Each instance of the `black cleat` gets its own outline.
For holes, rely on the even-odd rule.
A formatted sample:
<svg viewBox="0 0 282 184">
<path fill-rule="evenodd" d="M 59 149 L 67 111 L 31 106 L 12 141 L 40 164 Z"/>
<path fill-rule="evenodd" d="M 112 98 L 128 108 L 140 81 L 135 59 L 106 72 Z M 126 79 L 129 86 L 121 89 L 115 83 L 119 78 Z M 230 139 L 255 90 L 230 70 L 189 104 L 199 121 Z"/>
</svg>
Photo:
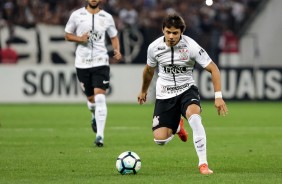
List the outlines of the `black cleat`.
<svg viewBox="0 0 282 184">
<path fill-rule="evenodd" d="M 95 143 L 97 147 L 103 147 L 103 138 L 101 136 L 97 136 L 95 142 L 93 143 Z"/>
<path fill-rule="evenodd" d="M 97 129 L 96 120 L 94 116 L 92 119 L 91 126 L 94 133 L 97 133 Z"/>
</svg>

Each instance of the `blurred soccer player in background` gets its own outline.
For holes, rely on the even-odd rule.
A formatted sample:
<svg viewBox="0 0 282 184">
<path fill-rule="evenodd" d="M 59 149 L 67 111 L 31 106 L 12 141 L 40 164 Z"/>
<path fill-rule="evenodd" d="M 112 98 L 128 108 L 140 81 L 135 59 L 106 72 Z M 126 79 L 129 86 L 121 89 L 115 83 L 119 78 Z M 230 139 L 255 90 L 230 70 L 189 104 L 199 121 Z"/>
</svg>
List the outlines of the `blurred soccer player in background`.
<svg viewBox="0 0 282 184">
<path fill-rule="evenodd" d="M 193 140 L 195 149 L 199 159 L 198 167 L 201 174 L 211 174 L 214 172 L 209 169 L 207 159 L 206 142 L 206 135 L 201 118 L 201 109 L 199 92 L 192 75 L 193 70 L 196 62 L 206 70 L 211 73 L 211 77 L 215 93 L 215 105 L 219 115 L 226 115 L 228 110 L 224 101 L 222 98 L 220 73 L 218 67 L 211 59 L 204 49 L 199 46 L 192 38 L 182 34 L 186 27 L 184 20 L 178 14 L 170 14 L 164 18 L 162 28 L 164 36 L 157 39 L 149 45 L 147 53 L 147 64 L 144 69 L 143 74 L 143 80 L 141 92 L 138 96 L 138 101 L 140 105 L 147 101 L 147 92 L 154 74 L 155 68 L 158 68 L 158 77 L 156 85 L 156 97 L 152 128 L 155 142 L 160 145 L 164 145 L 173 139 L 174 134 L 178 134 L 182 141 L 186 142 L 188 135 L 182 123 L 181 115 L 188 120 L 193 132 Z"/>
<path fill-rule="evenodd" d="M 106 97 L 105 96 L 106 90 L 109 86 L 110 79 L 109 75 L 110 71 L 109 64 L 109 57 L 107 49 L 105 45 L 105 41 L 106 31 L 111 40 L 111 42 L 114 52 L 113 58 L 117 61 L 121 60 L 120 45 L 117 34 L 118 34 L 112 15 L 99 8 L 100 0 L 87 0 L 87 5 L 73 12 L 68 21 L 65 28 L 65 38 L 67 41 L 76 42 L 77 44 L 75 63 L 76 70 L 78 79 L 80 82 L 82 89 L 87 97 L 87 105 L 92 114 L 92 129 L 96 134 L 96 138 L 94 142 L 98 147 L 102 147 L 104 144 L 104 132 L 107 115 Z"/>
</svg>

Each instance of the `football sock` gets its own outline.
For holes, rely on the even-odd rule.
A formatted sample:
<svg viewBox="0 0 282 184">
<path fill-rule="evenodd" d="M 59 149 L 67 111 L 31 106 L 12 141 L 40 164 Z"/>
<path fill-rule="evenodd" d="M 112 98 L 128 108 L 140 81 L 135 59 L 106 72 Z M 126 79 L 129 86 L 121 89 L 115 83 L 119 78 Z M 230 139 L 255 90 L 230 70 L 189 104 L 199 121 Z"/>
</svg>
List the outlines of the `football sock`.
<svg viewBox="0 0 282 184">
<path fill-rule="evenodd" d="M 194 114 L 190 116 L 189 120 L 188 120 L 193 132 L 193 138 L 194 146 L 198 156 L 199 160 L 199 165 L 200 165 L 204 163 L 208 164 L 207 163 L 206 146 L 206 135 L 205 130 L 202 124 L 201 120 L 201 116 L 197 114 Z"/>
<path fill-rule="evenodd" d="M 95 103 L 93 103 L 89 101 L 87 101 L 87 105 L 88 109 L 92 112 L 92 118 L 95 114 Z"/>
<path fill-rule="evenodd" d="M 103 139 L 104 135 L 104 131 L 106 122 L 107 113 L 106 98 L 104 94 L 99 94 L 95 95 L 95 100 L 96 104 L 95 115 L 97 126 L 97 132 L 96 136 L 101 136 Z"/>
<path fill-rule="evenodd" d="M 155 143 L 159 145 L 164 145 L 171 141 L 173 139 L 174 135 L 171 135 L 170 137 L 164 140 L 160 140 L 154 139 Z"/>
</svg>

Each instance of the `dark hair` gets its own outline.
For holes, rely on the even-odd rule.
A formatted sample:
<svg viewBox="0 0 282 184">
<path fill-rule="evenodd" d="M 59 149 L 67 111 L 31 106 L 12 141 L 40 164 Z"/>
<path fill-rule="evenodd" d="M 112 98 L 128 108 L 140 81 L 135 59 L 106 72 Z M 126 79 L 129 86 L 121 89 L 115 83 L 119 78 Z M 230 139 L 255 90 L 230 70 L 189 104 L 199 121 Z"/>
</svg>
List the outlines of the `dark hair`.
<svg viewBox="0 0 282 184">
<path fill-rule="evenodd" d="M 181 30 L 182 34 L 183 33 L 186 27 L 185 23 L 182 17 L 178 15 L 175 13 L 171 14 L 168 14 L 163 20 L 162 30 L 163 29 L 166 27 L 169 28 L 174 27 Z"/>
</svg>

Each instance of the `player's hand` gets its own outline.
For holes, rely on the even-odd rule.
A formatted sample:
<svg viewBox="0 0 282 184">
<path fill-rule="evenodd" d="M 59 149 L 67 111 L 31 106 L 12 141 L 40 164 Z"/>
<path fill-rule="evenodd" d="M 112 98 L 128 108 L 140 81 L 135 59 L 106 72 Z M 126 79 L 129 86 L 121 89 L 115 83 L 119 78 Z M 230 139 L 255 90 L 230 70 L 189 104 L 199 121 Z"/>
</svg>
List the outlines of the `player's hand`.
<svg viewBox="0 0 282 184">
<path fill-rule="evenodd" d="M 87 43 L 89 39 L 89 33 L 87 32 L 83 34 L 80 38 L 80 42 L 83 43 Z"/>
<path fill-rule="evenodd" d="M 114 56 L 113 57 L 117 62 L 121 60 L 122 59 L 122 55 L 119 50 L 116 50 L 115 48 L 114 52 Z"/>
<path fill-rule="evenodd" d="M 147 101 L 147 93 L 145 93 L 141 92 L 138 97 L 138 103 L 141 105 Z"/>
<path fill-rule="evenodd" d="M 215 107 L 217 108 L 218 114 L 218 115 L 222 115 L 223 116 L 227 115 L 228 111 L 227 107 L 223 99 L 221 98 L 216 98 L 215 101 Z"/>
</svg>

